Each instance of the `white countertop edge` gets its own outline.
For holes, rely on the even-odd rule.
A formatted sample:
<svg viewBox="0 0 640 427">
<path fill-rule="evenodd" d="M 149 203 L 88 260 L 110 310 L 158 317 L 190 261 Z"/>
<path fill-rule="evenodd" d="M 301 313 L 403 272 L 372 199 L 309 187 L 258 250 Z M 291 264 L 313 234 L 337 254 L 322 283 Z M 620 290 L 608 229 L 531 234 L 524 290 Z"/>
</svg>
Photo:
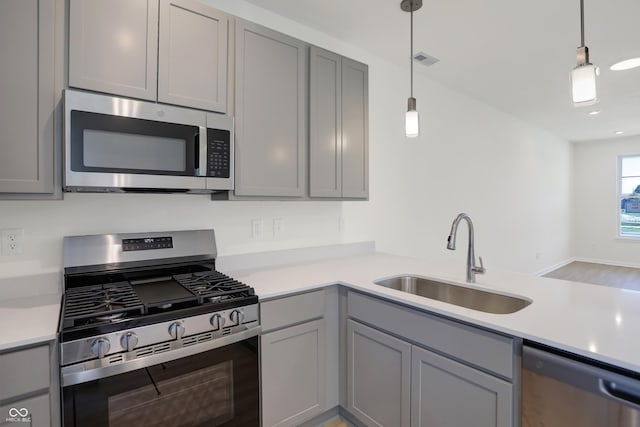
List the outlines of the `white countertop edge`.
<svg viewBox="0 0 640 427">
<path fill-rule="evenodd" d="M 19 348 L 28 347 L 40 344 L 47 344 L 57 339 L 57 333 L 54 333 L 37 336 L 31 336 L 27 338 L 19 340 L 8 341 L 0 343 L 0 352 L 9 351 L 15 351 L 21 349 Z"/>
</svg>

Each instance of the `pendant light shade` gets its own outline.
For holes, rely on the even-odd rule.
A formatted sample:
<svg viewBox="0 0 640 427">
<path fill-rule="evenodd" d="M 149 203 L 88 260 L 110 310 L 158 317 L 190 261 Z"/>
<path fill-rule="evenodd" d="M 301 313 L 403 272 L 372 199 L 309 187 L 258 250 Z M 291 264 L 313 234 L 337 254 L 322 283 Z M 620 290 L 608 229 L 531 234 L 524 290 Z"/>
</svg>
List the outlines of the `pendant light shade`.
<svg viewBox="0 0 640 427">
<path fill-rule="evenodd" d="M 407 137 L 412 138 L 418 137 L 420 129 L 419 122 L 419 114 L 416 108 L 416 100 L 413 96 L 413 12 L 422 6 L 422 0 L 403 0 L 401 3 L 401 9 L 406 12 L 410 12 L 411 19 L 410 22 L 410 88 L 411 94 L 408 100 L 408 107 L 405 116 L 405 132 Z"/>
<path fill-rule="evenodd" d="M 405 126 L 406 136 L 410 138 L 414 138 L 419 136 L 419 114 L 416 108 L 416 102 L 415 98 L 411 97 L 408 103 L 408 110 L 405 115 Z"/>
<path fill-rule="evenodd" d="M 584 27 L 584 0 L 580 0 L 581 39 L 581 45 L 577 50 L 577 66 L 571 71 L 572 93 L 573 105 L 580 106 L 592 105 L 598 102 L 597 91 L 597 77 L 599 73 L 598 67 L 589 62 L 589 49 L 585 46 Z"/>
</svg>

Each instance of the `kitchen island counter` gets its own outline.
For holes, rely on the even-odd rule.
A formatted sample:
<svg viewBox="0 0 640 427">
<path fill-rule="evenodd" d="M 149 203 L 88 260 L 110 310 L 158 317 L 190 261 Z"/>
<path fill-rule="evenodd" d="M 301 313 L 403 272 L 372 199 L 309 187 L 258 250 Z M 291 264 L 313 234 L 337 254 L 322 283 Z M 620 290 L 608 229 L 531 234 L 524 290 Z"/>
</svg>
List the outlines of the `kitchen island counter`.
<svg viewBox="0 0 640 427">
<path fill-rule="evenodd" d="M 510 272 L 492 271 L 490 265 L 486 274 L 476 276 L 476 284 L 465 284 L 465 266 L 430 262 L 423 260 L 380 253 L 346 257 L 240 271 L 228 271 L 230 275 L 254 287 L 262 301 L 336 284 L 422 310 L 509 335 L 533 341 L 640 373 L 640 292 L 540 277 Z M 415 275 L 439 279 L 485 290 L 528 298 L 534 302 L 514 314 L 490 314 L 461 307 L 387 288 L 374 284 L 378 279 L 400 275 Z"/>
</svg>

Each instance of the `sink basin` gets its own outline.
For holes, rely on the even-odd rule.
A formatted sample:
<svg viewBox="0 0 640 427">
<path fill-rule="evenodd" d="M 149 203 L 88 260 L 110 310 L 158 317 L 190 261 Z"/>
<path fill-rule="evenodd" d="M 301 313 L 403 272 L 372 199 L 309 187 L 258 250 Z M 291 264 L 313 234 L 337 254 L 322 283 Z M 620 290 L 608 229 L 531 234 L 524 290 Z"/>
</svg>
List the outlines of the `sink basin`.
<svg viewBox="0 0 640 427">
<path fill-rule="evenodd" d="M 514 313 L 529 305 L 531 301 L 526 299 L 453 284 L 416 276 L 405 275 L 393 277 L 373 282 L 378 285 L 393 289 L 463 307 L 488 313 L 499 314 L 507 314 Z"/>
</svg>

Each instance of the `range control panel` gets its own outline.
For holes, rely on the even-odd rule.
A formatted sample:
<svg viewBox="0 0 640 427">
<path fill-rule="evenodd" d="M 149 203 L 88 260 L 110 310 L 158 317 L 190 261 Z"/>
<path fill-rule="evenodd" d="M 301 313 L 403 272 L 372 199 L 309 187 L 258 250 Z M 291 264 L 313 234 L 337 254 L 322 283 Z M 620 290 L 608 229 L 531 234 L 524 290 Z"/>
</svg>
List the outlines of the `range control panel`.
<svg viewBox="0 0 640 427">
<path fill-rule="evenodd" d="M 173 242 L 172 237 L 151 237 L 147 238 L 122 239 L 122 249 L 124 252 L 131 251 L 147 250 L 158 249 L 164 249 L 173 248 Z"/>
<path fill-rule="evenodd" d="M 230 132 L 226 130 L 212 129 L 207 129 L 207 176 L 209 177 L 230 178 L 230 163 L 231 151 Z"/>
</svg>

